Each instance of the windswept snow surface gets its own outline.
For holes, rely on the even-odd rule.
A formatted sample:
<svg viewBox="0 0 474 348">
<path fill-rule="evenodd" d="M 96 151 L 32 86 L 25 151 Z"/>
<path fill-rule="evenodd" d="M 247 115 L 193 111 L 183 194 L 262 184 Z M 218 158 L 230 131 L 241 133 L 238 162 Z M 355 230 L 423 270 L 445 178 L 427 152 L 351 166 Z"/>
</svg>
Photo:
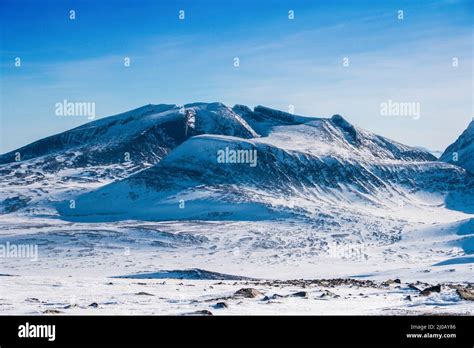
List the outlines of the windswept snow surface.
<svg viewBox="0 0 474 348">
<path fill-rule="evenodd" d="M 184 314 L 199 310 L 210 310 L 214 314 L 406 314 L 438 313 L 473 314 L 473 303 L 459 298 L 456 287 L 471 287 L 473 279 L 474 175 L 464 168 L 440 161 L 424 150 L 407 146 L 358 128 L 337 114 L 330 118 L 298 116 L 259 106 L 252 110 L 240 104 L 231 109 L 220 103 L 192 103 L 182 107 L 173 105 L 150 105 L 119 115 L 98 120 L 64 133 L 34 143 L 0 157 L 0 246 L 37 246 L 37 257 L 0 257 L 2 282 L 7 290 L 0 295 L 0 312 L 11 314 L 41 314 L 50 309 L 67 314 Z M 217 153 L 226 149 L 238 151 L 256 151 L 257 163 L 219 163 Z M 231 295 L 241 288 L 257 288 L 263 296 L 236 301 Z M 442 283 L 441 292 L 423 296 L 410 285 L 415 282 L 421 289 Z M 353 283 L 294 282 L 289 280 L 300 279 L 354 279 Z M 192 115 L 194 119 L 185 132 L 185 115 Z M 22 153 L 22 161 L 14 161 L 15 152 Z M 228 306 L 223 309 L 214 306 L 223 300 Z M 129 162 L 121 158 L 126 151 L 130 155 Z M 306 290 L 306 296 L 292 294 Z M 393 285 L 389 279 L 402 279 Z"/>
</svg>

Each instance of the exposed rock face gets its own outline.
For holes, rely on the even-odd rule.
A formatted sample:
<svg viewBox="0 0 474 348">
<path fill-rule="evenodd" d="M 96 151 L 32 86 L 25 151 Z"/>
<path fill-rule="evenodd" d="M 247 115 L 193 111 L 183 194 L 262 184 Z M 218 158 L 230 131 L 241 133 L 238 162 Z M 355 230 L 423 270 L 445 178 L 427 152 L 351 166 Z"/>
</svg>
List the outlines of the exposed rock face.
<svg viewBox="0 0 474 348">
<path fill-rule="evenodd" d="M 263 295 L 261 292 L 256 289 L 252 288 L 244 288 L 240 289 L 234 293 L 234 297 L 253 298 L 255 298 Z"/>
<path fill-rule="evenodd" d="M 432 286 L 424 289 L 419 293 L 423 296 L 427 296 L 434 292 L 440 293 L 441 291 L 441 286 L 439 285 L 434 285 L 436 286 Z"/>
<path fill-rule="evenodd" d="M 221 309 L 228 308 L 228 304 L 225 302 L 220 302 L 216 303 L 213 307 L 216 309 Z"/>
<path fill-rule="evenodd" d="M 474 301 L 474 291 L 473 289 L 463 288 L 459 288 L 455 291 L 457 291 L 457 293 L 463 300 Z"/>
</svg>

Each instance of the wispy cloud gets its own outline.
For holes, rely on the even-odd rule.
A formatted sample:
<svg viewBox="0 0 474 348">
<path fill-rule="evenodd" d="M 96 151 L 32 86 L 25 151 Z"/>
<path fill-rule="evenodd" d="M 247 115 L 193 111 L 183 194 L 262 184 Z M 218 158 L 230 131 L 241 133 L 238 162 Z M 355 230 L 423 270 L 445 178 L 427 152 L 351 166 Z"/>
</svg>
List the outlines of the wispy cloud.
<svg viewBox="0 0 474 348">
<path fill-rule="evenodd" d="M 62 99 L 95 101 L 99 115 L 104 116 L 124 111 L 148 103 L 171 103 L 182 104 L 194 101 L 222 101 L 229 104 L 240 103 L 251 105 L 262 104 L 287 110 L 289 104 L 294 105 L 297 113 L 315 115 L 345 114 L 350 121 L 365 128 L 413 145 L 421 145 L 432 148 L 443 148 L 452 141 L 466 124 L 472 108 L 472 32 L 464 25 L 465 17 L 436 26 L 436 21 L 443 20 L 445 8 L 433 1 L 404 6 L 407 18 L 402 24 L 396 20 L 396 5 L 375 9 L 362 7 L 339 13 L 296 12 L 298 22 L 290 23 L 282 13 L 277 13 L 278 20 L 257 22 L 251 27 L 242 25 L 219 32 L 219 28 L 143 36 L 129 41 L 125 35 L 122 46 L 98 55 L 96 51 L 76 59 L 60 55 L 48 60 L 26 56 L 21 69 L 12 68 L 12 61 L 1 60 L 2 108 L 5 151 L 86 121 L 77 119 L 61 120 L 51 117 L 54 104 Z M 418 123 L 380 117 L 379 104 L 389 98 L 403 101 L 412 99 L 421 103 L 422 116 Z M 460 64 L 456 69 L 451 66 L 452 57 L 458 57 Z M 240 58 L 240 68 L 233 67 L 234 56 Z M 124 67 L 124 57 L 131 58 L 131 67 Z M 349 57 L 349 67 L 342 67 L 343 57 Z M 422 10 L 430 10 L 430 17 L 423 16 Z M 32 124 L 39 125 L 28 130 L 22 128 Z"/>
</svg>

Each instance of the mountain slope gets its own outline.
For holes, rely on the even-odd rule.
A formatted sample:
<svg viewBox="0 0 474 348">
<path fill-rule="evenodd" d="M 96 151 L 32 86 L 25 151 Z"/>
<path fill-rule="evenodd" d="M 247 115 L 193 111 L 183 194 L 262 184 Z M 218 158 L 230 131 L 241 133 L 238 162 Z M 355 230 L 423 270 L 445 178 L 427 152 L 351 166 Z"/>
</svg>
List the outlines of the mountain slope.
<svg viewBox="0 0 474 348">
<path fill-rule="evenodd" d="M 449 145 L 439 159 L 442 161 L 454 164 L 464 168 L 474 174 L 474 121 L 471 121 L 467 128 L 459 137 L 453 144 Z"/>
<path fill-rule="evenodd" d="M 94 121 L 65 132 L 45 138 L 0 156 L 0 164 L 15 162 L 15 155 L 19 152 L 23 161 L 43 156 L 49 164 L 44 167 L 45 170 L 52 171 L 65 167 L 84 167 L 88 165 L 106 165 L 124 162 L 125 153 L 134 163 L 156 163 L 172 149 L 185 140 L 185 110 L 193 112 L 195 116 L 195 126 L 189 135 L 202 134 L 214 134 L 233 135 L 246 138 L 258 135 L 236 114 L 222 104 L 218 103 L 196 103 L 186 105 L 182 108 L 175 105 L 147 105 L 128 112 Z M 66 161 L 54 161 L 54 157 L 60 155 L 66 157 Z"/>
<path fill-rule="evenodd" d="M 474 177 L 453 166 L 435 161 L 435 157 L 425 151 L 409 147 L 354 127 L 340 116 L 336 115 L 329 119 L 314 119 L 300 120 L 290 125 L 280 125 L 280 117 L 271 125 L 268 136 L 248 139 L 218 135 L 203 135 L 192 137 L 174 150 L 157 165 L 127 178 L 77 198 L 77 204 L 73 211 L 64 203 L 57 208 L 65 218 L 93 220 L 133 218 L 155 220 L 200 219 L 208 220 L 221 219 L 252 220 L 280 218 L 290 215 L 309 216 L 314 208 L 346 206 L 354 208 L 358 206 L 392 207 L 401 203 L 419 205 L 442 204 L 449 197 L 451 207 L 455 206 L 458 195 L 474 193 Z M 245 163 L 220 163 L 218 159 L 219 151 L 256 151 L 257 159 L 255 166 Z M 248 123 L 254 128 L 262 130 L 255 118 Z M 465 201 L 466 206 L 474 206 L 473 198 Z M 267 116 L 264 121 L 266 127 L 273 118 Z M 108 202 L 98 208 L 95 201 Z M 179 207 L 184 200 L 186 207 Z M 247 110 L 246 120 L 251 113 Z"/>
<path fill-rule="evenodd" d="M 249 138 L 259 136 L 240 116 L 221 103 L 194 103 L 179 107 L 175 105 L 147 105 L 137 109 L 117 115 L 100 119 L 62 133 L 45 138 L 0 156 L 1 193 L 0 198 L 0 212 L 8 213 L 47 201 L 69 198 L 78 192 L 98 187 L 129 175 L 157 163 L 173 149 L 191 136 L 206 133 L 238 136 L 244 138 Z M 18 154 L 21 161 L 15 161 Z"/>
<path fill-rule="evenodd" d="M 457 167 L 435 161 L 435 157 L 424 150 L 410 147 L 355 127 L 338 114 L 328 118 L 298 116 L 260 106 L 252 110 L 240 104 L 230 108 L 220 103 L 192 103 L 181 107 L 174 105 L 150 105 L 118 115 L 94 121 L 66 132 L 43 139 L 0 157 L 1 189 L 0 210 L 6 213 L 66 200 L 58 209 L 65 218 L 138 218 L 155 220 L 184 219 L 264 219 L 294 215 L 307 215 L 317 206 L 393 206 L 399 204 L 444 204 L 452 209 L 470 211 L 470 200 L 462 197 L 471 193 L 472 177 Z M 227 149 L 257 154 L 255 166 L 246 163 L 218 163 L 218 153 Z M 21 152 L 22 161 L 13 163 L 15 152 Z M 77 203 L 73 211 L 69 207 L 71 198 Z M 186 201 L 185 208 L 178 207 L 180 201 Z"/>
</svg>

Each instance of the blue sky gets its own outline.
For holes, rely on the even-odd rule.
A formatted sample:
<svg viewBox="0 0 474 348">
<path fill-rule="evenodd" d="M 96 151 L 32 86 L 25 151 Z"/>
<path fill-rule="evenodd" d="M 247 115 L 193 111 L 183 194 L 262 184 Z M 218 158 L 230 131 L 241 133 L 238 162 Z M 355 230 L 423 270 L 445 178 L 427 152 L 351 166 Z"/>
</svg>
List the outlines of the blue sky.
<svg viewBox="0 0 474 348">
<path fill-rule="evenodd" d="M 259 104 L 283 110 L 293 104 L 296 114 L 328 117 L 338 112 L 353 124 L 404 143 L 442 150 L 458 136 L 473 117 L 472 53 L 474 1 L 467 0 L 423 1 L 366 1 L 254 0 L 212 1 L 208 0 L 100 1 L 47 1 L 1 0 L 0 5 L 1 42 L 0 75 L 1 116 L 0 153 L 9 151 L 33 141 L 88 122 L 86 117 L 59 117 L 55 115 L 55 104 L 64 100 L 95 102 L 98 117 L 108 116 L 148 104 L 170 103 L 183 104 L 198 101 L 221 101 L 228 105 L 244 104 L 252 107 Z M 380 116 L 380 104 L 389 100 L 420 103 L 421 118 Z M 76 20 L 69 20 L 69 10 L 76 10 Z M 185 20 L 178 20 L 178 10 L 185 10 Z M 131 67 L 124 67 L 124 57 L 131 57 Z M 452 67 L 452 57 L 459 58 L 459 67 Z M 288 10 L 294 10 L 295 20 L 288 20 Z M 21 58 L 22 67 L 14 66 L 16 56 Z M 404 20 L 397 19 L 398 10 L 404 10 Z M 234 57 L 240 57 L 240 67 L 234 67 Z M 343 67 L 343 57 L 349 57 L 349 66 Z"/>
</svg>

